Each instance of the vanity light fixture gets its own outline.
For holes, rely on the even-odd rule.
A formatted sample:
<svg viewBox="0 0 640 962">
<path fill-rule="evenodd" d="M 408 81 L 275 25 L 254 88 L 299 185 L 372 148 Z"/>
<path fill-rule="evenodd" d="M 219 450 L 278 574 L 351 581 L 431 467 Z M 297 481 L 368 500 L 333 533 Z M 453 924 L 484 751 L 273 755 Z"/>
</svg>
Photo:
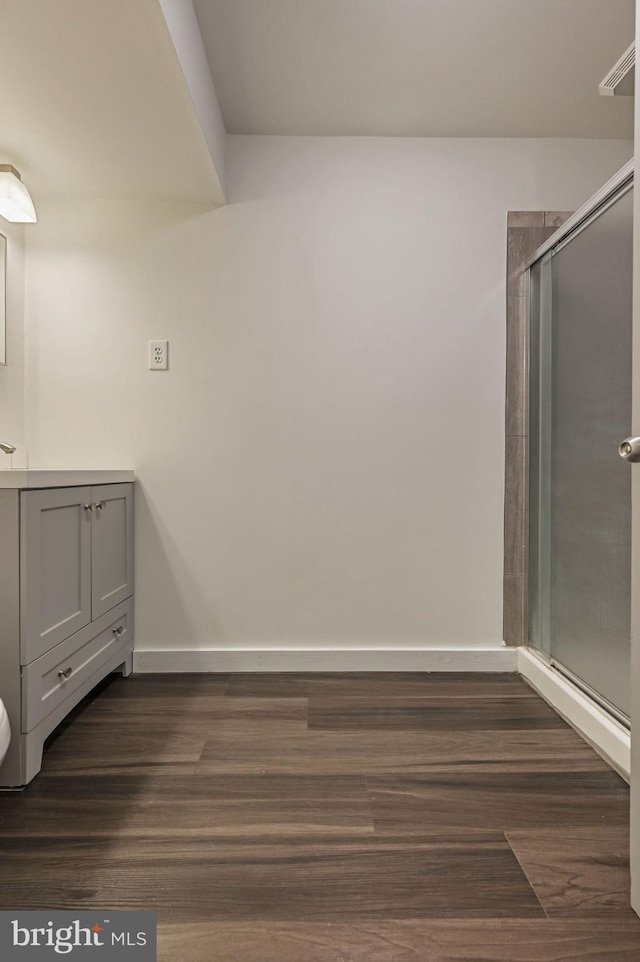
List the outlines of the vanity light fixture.
<svg viewBox="0 0 640 962">
<path fill-rule="evenodd" d="M 21 176 L 16 168 L 8 164 L 0 164 L 0 216 L 11 222 L 20 223 L 35 223 L 37 218 L 33 203 L 29 193 L 22 181 Z"/>
</svg>

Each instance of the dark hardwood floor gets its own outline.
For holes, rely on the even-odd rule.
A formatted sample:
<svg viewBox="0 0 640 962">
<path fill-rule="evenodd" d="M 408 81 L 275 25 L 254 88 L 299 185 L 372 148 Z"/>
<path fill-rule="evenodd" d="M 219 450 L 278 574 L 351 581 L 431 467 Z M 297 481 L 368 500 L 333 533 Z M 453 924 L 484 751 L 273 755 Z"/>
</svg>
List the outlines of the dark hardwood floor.
<svg viewBox="0 0 640 962">
<path fill-rule="evenodd" d="M 144 675 L 109 680 L 80 706 L 48 742 L 42 774 L 22 793 L 0 793 L 0 909 L 155 909 L 159 916 L 159 962 L 639 962 L 640 921 L 629 908 L 628 787 L 523 681 L 512 675 L 375 674 Z"/>
</svg>

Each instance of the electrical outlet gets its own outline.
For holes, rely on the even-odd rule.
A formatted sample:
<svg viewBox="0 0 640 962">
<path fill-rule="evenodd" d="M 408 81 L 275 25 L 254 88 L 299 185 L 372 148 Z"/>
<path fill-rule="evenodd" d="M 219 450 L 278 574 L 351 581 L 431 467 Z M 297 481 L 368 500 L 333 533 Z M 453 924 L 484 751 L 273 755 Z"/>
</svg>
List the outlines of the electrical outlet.
<svg viewBox="0 0 640 962">
<path fill-rule="evenodd" d="M 168 340 L 149 340 L 149 370 L 168 370 Z"/>
</svg>

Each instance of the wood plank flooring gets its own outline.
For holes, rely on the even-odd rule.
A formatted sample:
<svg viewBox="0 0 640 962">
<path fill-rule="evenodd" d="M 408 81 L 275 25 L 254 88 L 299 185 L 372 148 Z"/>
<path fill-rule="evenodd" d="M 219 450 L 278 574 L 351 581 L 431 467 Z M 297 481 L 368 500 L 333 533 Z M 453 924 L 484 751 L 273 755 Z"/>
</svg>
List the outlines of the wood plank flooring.
<svg viewBox="0 0 640 962">
<path fill-rule="evenodd" d="M 109 680 L 88 698 L 56 732 L 47 746 L 42 774 L 22 793 L 0 793 L 0 908 L 147 908 L 159 912 L 159 962 L 538 962 L 636 962 L 640 957 L 640 921 L 629 907 L 628 786 L 516 675 L 374 674 L 143 675 Z"/>
</svg>

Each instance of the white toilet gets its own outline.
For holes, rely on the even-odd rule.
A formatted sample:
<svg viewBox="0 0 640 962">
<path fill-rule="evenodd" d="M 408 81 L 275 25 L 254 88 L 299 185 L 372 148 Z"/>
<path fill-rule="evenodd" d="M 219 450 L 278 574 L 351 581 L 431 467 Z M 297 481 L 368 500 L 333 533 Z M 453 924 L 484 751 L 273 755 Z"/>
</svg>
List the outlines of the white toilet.
<svg viewBox="0 0 640 962">
<path fill-rule="evenodd" d="M 0 766 L 4 760 L 9 744 L 11 735 L 9 721 L 6 710 L 1 700 L 0 701 Z"/>
</svg>

